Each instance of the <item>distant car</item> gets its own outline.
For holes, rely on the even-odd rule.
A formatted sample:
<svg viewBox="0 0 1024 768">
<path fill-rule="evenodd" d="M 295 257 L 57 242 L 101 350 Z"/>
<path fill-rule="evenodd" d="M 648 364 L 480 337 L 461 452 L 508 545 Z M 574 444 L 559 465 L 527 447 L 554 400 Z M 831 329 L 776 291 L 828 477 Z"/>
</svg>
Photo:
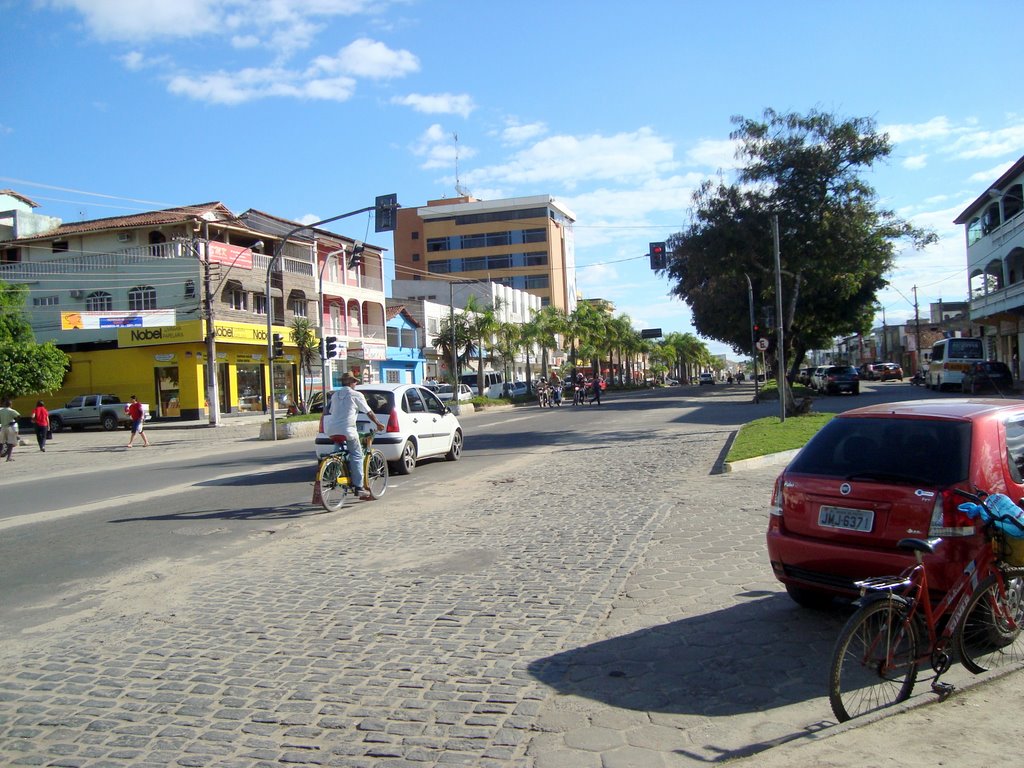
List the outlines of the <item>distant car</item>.
<svg viewBox="0 0 1024 768">
<path fill-rule="evenodd" d="M 825 373 L 831 366 L 823 365 L 815 368 L 811 374 L 810 385 L 813 390 L 818 391 L 822 391 L 823 384 L 822 383 Z"/>
<path fill-rule="evenodd" d="M 504 396 L 511 398 L 523 396 L 527 395 L 529 392 L 529 385 L 525 382 L 518 381 L 516 382 L 506 383 L 504 386 Z"/>
<path fill-rule="evenodd" d="M 450 402 L 453 398 L 452 384 L 438 384 L 427 387 L 436 394 L 441 401 L 446 402 Z M 465 402 L 471 400 L 474 396 L 471 388 L 465 384 L 460 384 L 458 398 L 459 402 Z"/>
<path fill-rule="evenodd" d="M 971 394 L 984 390 L 993 390 L 1000 394 L 1011 392 L 1013 388 L 1013 379 L 1012 374 L 1008 366 L 1002 362 L 990 361 L 970 363 L 964 372 L 961 385 L 963 392 Z"/>
<path fill-rule="evenodd" d="M 819 375 L 818 391 L 824 394 L 840 394 L 845 392 L 855 395 L 859 395 L 860 377 L 857 369 L 851 366 L 827 366 Z"/>
<path fill-rule="evenodd" d="M 426 387 L 413 384 L 381 384 L 357 385 L 378 419 L 386 425 L 386 430 L 376 433 L 372 447 L 379 449 L 398 474 L 409 474 L 421 459 L 440 456 L 450 461 L 457 461 L 461 456 L 464 438 L 460 422 L 447 405 Z M 324 431 L 324 417 L 331 413 L 329 397 L 314 445 L 318 460 L 335 449 L 334 443 Z M 369 431 L 374 425 L 361 413 L 356 423 L 359 431 Z"/>
<path fill-rule="evenodd" d="M 858 373 L 861 379 L 870 381 L 875 380 L 879 377 L 876 369 L 879 364 L 871 363 L 865 363 L 858 367 Z"/>
<path fill-rule="evenodd" d="M 900 539 L 940 537 L 947 542 L 927 557 L 929 582 L 936 594 L 945 594 L 985 542 L 978 526 L 957 508 L 963 501 L 954 488 L 1002 493 L 1015 500 L 1024 496 L 1024 401 L 947 398 L 882 404 L 845 411 L 823 426 L 777 478 L 772 498 L 767 535 L 767 552 L 773 573 L 799 605 L 822 606 L 834 597 L 856 598 L 858 591 L 853 582 L 871 576 L 899 573 L 914 560 L 896 547 Z"/>
<path fill-rule="evenodd" d="M 708 384 L 709 385 L 715 385 L 715 380 L 713 374 L 709 372 L 703 372 L 699 374 L 699 384 L 702 385 Z"/>
<path fill-rule="evenodd" d="M 797 382 L 806 386 L 810 386 L 811 382 L 811 377 L 815 369 L 812 367 L 804 367 L 799 370 L 797 377 Z"/>
<path fill-rule="evenodd" d="M 673 378 L 666 378 L 665 381 L 665 385 L 668 386 L 677 386 L 679 383 L 679 381 Z"/>
<path fill-rule="evenodd" d="M 875 378 L 880 381 L 898 380 L 903 381 L 903 372 L 902 367 L 894 363 L 883 363 L 874 365 Z"/>
</svg>

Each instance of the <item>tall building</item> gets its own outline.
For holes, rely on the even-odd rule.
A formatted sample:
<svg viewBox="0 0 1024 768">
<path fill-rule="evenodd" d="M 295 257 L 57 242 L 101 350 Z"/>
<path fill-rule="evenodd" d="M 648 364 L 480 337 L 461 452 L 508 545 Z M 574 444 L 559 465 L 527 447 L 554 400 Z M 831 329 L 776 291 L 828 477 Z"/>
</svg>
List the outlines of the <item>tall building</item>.
<svg viewBox="0 0 1024 768">
<path fill-rule="evenodd" d="M 576 308 L 576 295 L 574 231 L 575 214 L 547 194 L 526 197 L 484 201 L 468 197 L 428 201 L 425 207 L 399 209 L 394 237 L 396 280 L 474 280 L 494 282 L 538 296 L 543 306 L 553 305 L 569 313 Z"/>
</svg>

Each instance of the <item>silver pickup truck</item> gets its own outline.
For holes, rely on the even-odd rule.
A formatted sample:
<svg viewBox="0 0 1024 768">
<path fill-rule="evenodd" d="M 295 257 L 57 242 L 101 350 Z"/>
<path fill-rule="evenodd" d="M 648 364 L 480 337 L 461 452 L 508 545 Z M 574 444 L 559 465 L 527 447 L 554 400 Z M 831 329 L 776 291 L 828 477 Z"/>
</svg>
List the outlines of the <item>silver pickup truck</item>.
<svg viewBox="0 0 1024 768">
<path fill-rule="evenodd" d="M 62 408 L 55 409 L 49 412 L 50 426 L 52 432 L 61 432 L 66 426 L 77 431 L 90 426 L 101 426 L 104 430 L 111 431 L 121 426 L 130 427 L 131 421 L 125 409 L 127 404 L 121 401 L 117 396 L 108 394 L 90 394 L 75 397 Z M 145 419 L 149 419 L 148 406 L 144 405 Z"/>
</svg>

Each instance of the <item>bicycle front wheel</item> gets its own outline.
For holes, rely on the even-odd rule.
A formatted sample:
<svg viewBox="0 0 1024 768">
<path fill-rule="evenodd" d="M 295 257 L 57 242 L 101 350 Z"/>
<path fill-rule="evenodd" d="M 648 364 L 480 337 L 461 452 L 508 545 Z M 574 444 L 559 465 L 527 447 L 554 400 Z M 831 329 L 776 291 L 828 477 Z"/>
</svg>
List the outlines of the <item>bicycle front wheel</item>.
<svg viewBox="0 0 1024 768">
<path fill-rule="evenodd" d="M 317 481 L 322 506 L 328 511 L 335 512 L 342 508 L 350 492 L 350 484 L 348 474 L 344 465 L 344 459 L 329 456 L 321 462 L 317 475 Z"/>
<path fill-rule="evenodd" d="M 977 674 L 993 669 L 999 669 L 1024 662 L 1024 634 L 1021 630 L 1024 622 L 1024 603 L 1021 598 L 1024 591 L 1024 578 L 1005 579 L 1001 588 L 995 576 L 989 576 L 979 586 L 972 597 L 957 635 L 957 648 L 962 663 L 970 672 Z"/>
<path fill-rule="evenodd" d="M 840 723 L 908 699 L 916 681 L 918 640 L 915 624 L 907 616 L 905 603 L 895 599 L 879 599 L 862 606 L 846 623 L 835 646 L 829 681 L 829 700 L 836 717 Z"/>
<path fill-rule="evenodd" d="M 367 458 L 365 466 L 365 486 L 373 499 L 378 499 L 384 495 L 388 486 L 389 474 L 387 462 L 380 450 L 372 450 Z"/>
</svg>

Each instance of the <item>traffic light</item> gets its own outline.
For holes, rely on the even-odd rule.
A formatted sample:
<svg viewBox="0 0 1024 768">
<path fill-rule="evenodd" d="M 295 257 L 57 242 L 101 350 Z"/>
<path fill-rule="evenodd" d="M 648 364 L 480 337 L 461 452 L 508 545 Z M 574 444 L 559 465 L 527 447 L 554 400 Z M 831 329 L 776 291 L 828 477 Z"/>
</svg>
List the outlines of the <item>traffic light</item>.
<svg viewBox="0 0 1024 768">
<path fill-rule="evenodd" d="M 364 243 L 356 242 L 353 246 L 348 259 L 348 269 L 356 269 L 361 265 L 362 255 L 365 249 Z"/>
<path fill-rule="evenodd" d="M 757 322 L 755 322 L 752 327 L 752 336 L 755 338 L 759 338 L 761 334 L 762 330 L 762 326 Z"/>
<path fill-rule="evenodd" d="M 328 336 L 323 338 L 321 344 L 321 355 L 324 360 L 330 360 L 338 356 L 337 345 L 338 338 L 334 336 Z"/>
<path fill-rule="evenodd" d="M 667 268 L 666 242 L 653 242 L 649 244 L 649 250 L 650 266 L 652 270 L 663 270 Z"/>
<path fill-rule="evenodd" d="M 283 335 L 279 333 L 274 333 L 272 337 L 272 357 L 276 359 L 284 356 L 283 342 L 284 343 Z"/>
<path fill-rule="evenodd" d="M 375 203 L 375 232 L 394 231 L 396 223 L 396 211 L 398 207 L 397 198 L 397 194 L 376 196 Z"/>
</svg>

